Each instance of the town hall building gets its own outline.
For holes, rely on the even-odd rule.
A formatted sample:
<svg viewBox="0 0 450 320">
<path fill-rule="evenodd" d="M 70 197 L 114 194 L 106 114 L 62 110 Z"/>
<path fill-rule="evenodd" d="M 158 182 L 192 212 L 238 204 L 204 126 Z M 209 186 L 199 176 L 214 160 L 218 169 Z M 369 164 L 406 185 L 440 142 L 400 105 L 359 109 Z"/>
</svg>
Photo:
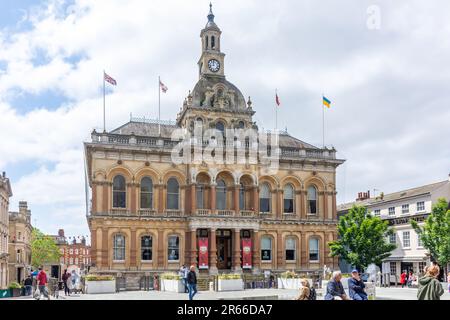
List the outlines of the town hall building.
<svg viewBox="0 0 450 320">
<path fill-rule="evenodd" d="M 327 266 L 334 270 L 338 268 L 337 258 L 329 257 L 329 242 L 337 239 L 336 185 L 336 168 L 345 161 L 336 158 L 336 149 L 320 148 L 299 140 L 284 131 L 268 133 L 269 140 L 262 153 L 256 153 L 256 161 L 248 161 L 255 144 L 247 138 L 241 141 L 221 136 L 231 129 L 252 130 L 259 134 L 263 133 L 252 119 L 255 111 L 250 98 L 246 99 L 238 88 L 227 80 L 225 73 L 225 55 L 221 49 L 221 32 L 210 9 L 206 26 L 201 32 L 201 55 L 198 62 L 199 80 L 184 100 L 176 122 L 133 119 L 111 132 L 92 132 L 92 141 L 84 143 L 88 181 L 91 192 L 91 207 L 87 218 L 91 234 L 92 273 L 118 273 L 131 276 L 154 272 L 176 271 L 183 265 L 195 265 L 202 274 L 215 274 L 225 272 L 241 272 L 259 273 L 269 270 L 279 273 L 286 270 L 315 271 Z M 174 162 L 173 154 L 182 155 L 209 150 L 213 156 L 222 152 L 219 146 L 231 148 L 233 162 L 220 161 L 194 160 L 181 163 Z M 199 129 L 201 133 L 200 139 L 189 139 L 189 149 L 175 149 L 180 142 L 174 138 L 174 132 L 192 133 Z M 267 158 L 277 159 L 277 170 L 266 170 Z M 245 161 L 236 161 L 240 153 Z M 207 135 L 208 130 L 219 134 Z"/>
</svg>

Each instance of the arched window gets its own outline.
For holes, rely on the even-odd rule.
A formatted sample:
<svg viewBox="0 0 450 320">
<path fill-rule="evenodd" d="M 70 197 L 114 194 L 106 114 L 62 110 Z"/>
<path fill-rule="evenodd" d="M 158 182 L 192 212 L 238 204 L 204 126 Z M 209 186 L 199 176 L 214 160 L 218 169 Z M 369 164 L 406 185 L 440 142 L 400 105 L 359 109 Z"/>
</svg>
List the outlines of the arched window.
<svg viewBox="0 0 450 320">
<path fill-rule="evenodd" d="M 179 237 L 176 235 L 172 235 L 168 237 L 168 260 L 171 261 L 178 261 L 179 259 Z"/>
<path fill-rule="evenodd" d="M 223 179 L 219 179 L 217 183 L 216 194 L 216 201 L 217 209 L 221 210 L 225 210 L 226 208 L 226 196 L 227 194 L 226 185 Z"/>
<path fill-rule="evenodd" d="M 153 188 L 152 179 L 148 177 L 144 177 L 141 181 L 141 185 L 140 206 L 143 209 L 149 209 L 153 208 L 153 196 L 152 198 L 153 192 Z"/>
<path fill-rule="evenodd" d="M 314 262 L 319 261 L 319 239 L 315 238 L 310 238 L 309 241 L 309 260 Z"/>
<path fill-rule="evenodd" d="M 203 126 L 203 119 L 200 117 L 199 116 L 196 120 L 196 125 L 199 126 Z"/>
<path fill-rule="evenodd" d="M 292 185 L 290 184 L 289 184 L 284 187 L 284 213 L 293 213 L 294 211 L 294 189 Z"/>
<path fill-rule="evenodd" d="M 213 35 L 211 38 L 211 48 L 214 49 L 215 49 L 215 38 Z"/>
<path fill-rule="evenodd" d="M 126 184 L 125 179 L 122 175 L 118 175 L 114 177 L 113 182 L 113 207 L 116 208 L 126 208 Z"/>
<path fill-rule="evenodd" d="M 216 129 L 222 132 L 222 135 L 225 129 L 225 127 L 223 123 L 224 122 L 220 122 L 220 121 L 216 123 Z"/>
<path fill-rule="evenodd" d="M 120 234 L 116 234 L 113 239 L 113 260 L 115 260 L 120 261 L 125 260 L 125 239 L 124 235 Z"/>
<path fill-rule="evenodd" d="M 317 214 L 317 190 L 315 186 L 310 186 L 307 191 L 308 210 L 308 213 L 313 214 Z"/>
<path fill-rule="evenodd" d="M 204 192 L 205 190 L 204 185 L 200 184 L 197 184 L 196 189 L 196 194 L 197 208 L 200 209 L 204 209 Z"/>
<path fill-rule="evenodd" d="M 179 208 L 179 185 L 178 181 L 174 178 L 170 178 L 168 181 L 167 186 L 167 209 L 173 209 L 178 210 Z"/>
<path fill-rule="evenodd" d="M 244 210 L 246 209 L 245 202 L 245 188 L 243 183 L 240 184 L 239 195 L 239 208 L 240 210 Z"/>
<path fill-rule="evenodd" d="M 243 129 L 245 125 L 243 121 L 239 121 L 238 126 L 238 128 Z"/>
<path fill-rule="evenodd" d="M 285 250 L 286 260 L 288 261 L 292 261 L 296 260 L 296 238 L 294 237 L 287 237 L 285 240 Z"/>
<path fill-rule="evenodd" d="M 141 237 L 141 260 L 144 261 L 151 261 L 152 259 L 152 237 L 147 235 Z"/>
<path fill-rule="evenodd" d="M 264 261 L 271 261 L 272 259 L 272 238 L 268 236 L 263 236 L 261 239 L 261 260 Z"/>
<path fill-rule="evenodd" d="M 260 193 L 260 212 L 270 212 L 271 210 L 271 204 L 270 189 L 268 184 L 267 183 L 263 183 L 261 186 Z"/>
</svg>

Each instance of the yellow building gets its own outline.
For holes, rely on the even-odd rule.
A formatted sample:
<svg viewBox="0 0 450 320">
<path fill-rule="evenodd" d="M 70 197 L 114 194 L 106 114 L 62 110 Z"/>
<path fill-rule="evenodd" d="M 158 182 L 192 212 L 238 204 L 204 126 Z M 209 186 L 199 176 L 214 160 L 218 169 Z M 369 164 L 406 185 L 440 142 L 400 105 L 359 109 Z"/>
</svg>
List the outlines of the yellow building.
<svg viewBox="0 0 450 320">
<path fill-rule="evenodd" d="M 32 235 L 31 216 L 31 212 L 28 208 L 28 205 L 26 201 L 19 201 L 19 212 L 9 212 L 9 232 L 10 236 L 9 247 L 9 277 L 10 281 L 14 281 L 19 283 L 27 277 L 27 275 L 31 273 L 31 239 Z"/>
<path fill-rule="evenodd" d="M 328 242 L 337 238 L 336 191 L 336 168 L 345 161 L 336 159 L 336 149 L 317 148 L 284 132 L 266 133 L 259 129 L 253 119 L 254 112 L 250 98 L 246 101 L 240 90 L 226 79 L 224 71 L 224 54 L 221 50 L 221 31 L 214 21 L 214 14 L 210 11 L 207 24 L 200 34 L 202 51 L 198 64 L 200 79 L 185 99 L 175 122 L 132 119 L 113 131 L 100 133 L 92 131 L 92 141 L 85 143 L 88 180 L 92 195 L 90 213 L 87 218 L 91 234 L 91 255 L 94 272 L 118 272 L 132 276 L 154 271 L 178 270 L 182 264 L 198 266 L 201 273 L 213 274 L 226 271 L 259 273 L 264 270 L 281 271 L 287 270 L 310 271 L 321 269 L 325 265 L 337 268 L 337 259 L 329 257 Z"/>
</svg>

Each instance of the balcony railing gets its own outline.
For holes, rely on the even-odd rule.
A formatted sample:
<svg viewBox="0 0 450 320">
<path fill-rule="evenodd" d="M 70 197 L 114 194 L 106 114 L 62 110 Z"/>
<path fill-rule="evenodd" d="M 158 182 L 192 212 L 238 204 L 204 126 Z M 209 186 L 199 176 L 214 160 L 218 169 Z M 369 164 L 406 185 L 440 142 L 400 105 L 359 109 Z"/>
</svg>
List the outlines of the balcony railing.
<svg viewBox="0 0 450 320">
<path fill-rule="evenodd" d="M 128 216 L 130 215 L 130 211 L 126 209 L 117 208 L 113 208 L 111 211 L 111 215 L 122 216 Z"/>
<path fill-rule="evenodd" d="M 211 215 L 211 210 L 209 209 L 197 209 L 196 212 L 196 214 L 202 216 L 206 216 Z"/>
<path fill-rule="evenodd" d="M 140 209 L 139 212 L 140 216 L 155 216 L 156 214 L 156 210 L 154 209 Z"/>
<path fill-rule="evenodd" d="M 236 211 L 233 210 L 217 210 L 217 215 L 220 216 L 234 216 L 234 212 Z"/>
<path fill-rule="evenodd" d="M 253 217 L 255 214 L 255 212 L 251 210 L 241 210 L 240 213 L 241 216 L 244 217 Z"/>
<path fill-rule="evenodd" d="M 172 209 L 168 209 L 164 211 L 166 212 L 165 213 L 167 217 L 178 217 L 182 216 L 182 214 L 181 210 Z"/>
</svg>

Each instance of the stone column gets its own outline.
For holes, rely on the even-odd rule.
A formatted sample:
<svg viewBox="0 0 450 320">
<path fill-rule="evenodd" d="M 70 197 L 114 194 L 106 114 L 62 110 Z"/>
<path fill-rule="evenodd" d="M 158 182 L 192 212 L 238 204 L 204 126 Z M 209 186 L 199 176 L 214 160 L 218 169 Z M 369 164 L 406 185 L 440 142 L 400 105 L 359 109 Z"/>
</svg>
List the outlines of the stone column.
<svg viewBox="0 0 450 320">
<path fill-rule="evenodd" d="M 215 184 L 211 184 L 210 200 L 211 202 L 211 212 L 214 213 L 216 209 L 216 186 Z"/>
<path fill-rule="evenodd" d="M 302 217 L 302 193 L 300 190 L 296 190 L 294 194 L 295 194 L 295 200 L 294 204 L 295 214 L 298 219 L 301 219 Z"/>
<path fill-rule="evenodd" d="M 129 264 L 131 269 L 136 269 L 137 265 L 137 255 L 136 233 L 136 229 L 134 228 L 132 228 L 130 238 L 131 236 L 130 242 L 131 246 L 130 251 L 130 264 Z"/>
<path fill-rule="evenodd" d="M 102 211 L 105 213 L 109 212 L 110 205 L 109 204 L 109 199 L 108 194 L 109 196 L 109 184 L 108 182 L 104 182 L 103 185 L 102 203 Z"/>
<path fill-rule="evenodd" d="M 256 215 L 260 214 L 259 213 L 259 190 L 258 186 L 255 185 L 253 189 L 253 208 Z"/>
<path fill-rule="evenodd" d="M 303 190 L 301 190 L 301 219 L 306 219 L 307 217 L 307 201 L 306 194 L 307 196 L 307 191 Z"/>
<path fill-rule="evenodd" d="M 164 211 L 164 185 L 158 185 L 158 211 L 161 215 Z"/>
<path fill-rule="evenodd" d="M 102 268 L 104 269 L 108 269 L 109 267 L 109 261 L 108 252 L 109 248 L 108 239 L 108 230 L 107 228 L 103 228 L 101 229 L 102 235 L 102 244 L 101 253 L 102 259 L 101 257 L 102 264 Z"/>
<path fill-rule="evenodd" d="M 137 213 L 137 196 L 136 192 L 137 187 L 135 183 L 131 183 L 130 185 L 131 191 L 130 208 L 130 212 L 132 215 Z"/>
<path fill-rule="evenodd" d="M 284 246 L 282 242 L 282 235 L 281 231 L 277 231 L 277 242 L 276 246 L 277 250 L 276 269 L 280 269 L 279 270 L 284 268 L 284 259 L 283 248 Z"/>
<path fill-rule="evenodd" d="M 277 204 L 277 218 L 280 219 L 282 218 L 283 212 L 283 191 L 279 189 L 276 194 Z"/>
<path fill-rule="evenodd" d="M 325 191 L 323 193 L 323 220 L 328 219 L 328 193 L 329 192 Z"/>
<path fill-rule="evenodd" d="M 197 266 L 197 234 L 196 229 L 192 229 L 191 232 L 191 251 L 190 249 L 191 255 L 191 263 L 189 264 Z"/>
<path fill-rule="evenodd" d="M 337 220 L 337 211 L 336 200 L 336 196 L 337 192 L 335 191 L 333 191 L 332 196 L 332 218 L 333 220 Z"/>
<path fill-rule="evenodd" d="M 99 262 L 97 256 L 97 229 L 92 229 L 91 232 L 91 251 L 90 249 L 91 262 L 96 268 L 99 266 Z"/>
<path fill-rule="evenodd" d="M 253 273 L 259 273 L 260 267 L 260 241 L 259 237 L 258 230 L 253 230 L 252 233 L 252 246 L 253 254 L 252 269 Z"/>
<path fill-rule="evenodd" d="M 165 241 L 164 236 L 164 230 L 160 229 L 158 229 L 158 247 L 157 258 L 158 262 L 157 267 L 159 269 L 165 269 L 164 252 L 164 245 Z"/>
<path fill-rule="evenodd" d="M 217 256 L 216 237 L 216 229 L 211 228 L 213 229 L 210 229 L 210 237 L 209 242 L 210 240 L 209 248 L 210 246 L 209 257 L 209 270 L 210 274 L 216 274 L 218 273 L 217 262 Z"/>
<path fill-rule="evenodd" d="M 193 183 L 191 186 L 191 191 L 190 189 L 191 195 L 191 215 L 194 215 L 196 212 L 197 206 L 196 199 L 196 185 Z"/>
<path fill-rule="evenodd" d="M 234 229 L 233 236 L 233 263 L 233 271 L 234 271 L 238 273 L 242 272 L 241 263 L 241 255 L 240 236 L 240 229 Z"/>
<path fill-rule="evenodd" d="M 97 186 L 98 186 L 97 182 L 93 181 L 92 184 L 92 189 L 91 210 L 91 214 L 95 215 L 97 212 Z"/>
<path fill-rule="evenodd" d="M 307 245 L 308 247 L 306 233 L 304 232 L 301 233 L 300 241 L 301 253 L 300 251 L 301 257 L 301 261 L 300 261 L 302 270 L 303 269 L 306 269 L 308 265 L 309 260 L 308 258 Z"/>
<path fill-rule="evenodd" d="M 235 185 L 234 190 L 234 196 L 233 201 L 234 199 L 234 205 L 235 215 L 238 216 L 240 215 L 240 207 L 239 205 L 240 201 L 239 197 L 240 185 Z"/>
</svg>

